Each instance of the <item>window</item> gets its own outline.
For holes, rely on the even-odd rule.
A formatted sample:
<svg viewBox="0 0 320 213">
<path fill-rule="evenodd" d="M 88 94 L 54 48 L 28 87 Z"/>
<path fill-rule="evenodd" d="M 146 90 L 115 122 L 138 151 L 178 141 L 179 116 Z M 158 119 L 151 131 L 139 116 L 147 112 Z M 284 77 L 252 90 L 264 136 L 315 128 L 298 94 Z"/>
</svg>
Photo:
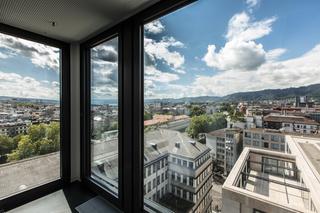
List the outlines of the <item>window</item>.
<svg viewBox="0 0 320 213">
<path fill-rule="evenodd" d="M 91 48 L 90 52 L 91 78 L 91 138 L 91 177 L 102 184 L 109 192 L 117 196 L 118 192 L 119 169 L 118 152 L 119 137 L 118 118 L 119 114 L 118 69 L 118 37 L 115 37 Z M 147 167 L 148 176 L 150 176 L 151 168 Z M 148 193 L 151 189 L 151 181 L 148 184 Z"/>
<path fill-rule="evenodd" d="M 67 162 L 63 161 L 62 154 L 69 155 L 67 147 L 68 140 L 67 135 L 68 119 L 62 116 L 67 112 L 68 102 L 68 98 L 62 89 L 67 81 L 64 77 L 67 76 L 69 71 L 64 67 L 64 63 L 69 63 L 64 59 L 66 49 L 65 44 L 51 41 L 50 39 L 43 38 L 37 42 L 38 36 L 21 30 L 15 29 L 13 34 L 10 35 L 2 33 L 4 29 L 1 24 L 0 37 L 0 150 L 0 203 L 11 198 L 16 200 L 14 195 L 30 190 L 37 191 L 36 193 L 43 194 L 42 189 L 35 189 L 38 187 L 56 183 L 65 177 L 65 179 L 68 171 L 65 171 L 61 165 L 66 166 Z M 25 36 L 29 39 L 36 38 L 32 41 L 17 37 L 19 35 Z M 20 200 L 27 200 L 32 198 L 28 196 Z M 16 203 L 25 201 L 14 201 Z"/>
<path fill-rule="evenodd" d="M 263 144 L 264 149 L 265 148 L 269 148 L 269 143 L 265 142 Z"/>
</svg>

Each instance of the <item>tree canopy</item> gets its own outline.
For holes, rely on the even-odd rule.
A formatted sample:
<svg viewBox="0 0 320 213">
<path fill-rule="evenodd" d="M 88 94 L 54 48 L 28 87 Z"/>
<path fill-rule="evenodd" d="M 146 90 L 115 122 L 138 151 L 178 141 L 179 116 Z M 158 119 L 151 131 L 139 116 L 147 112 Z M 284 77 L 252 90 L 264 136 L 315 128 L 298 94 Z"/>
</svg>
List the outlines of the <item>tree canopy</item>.
<svg viewBox="0 0 320 213">
<path fill-rule="evenodd" d="M 188 128 L 187 127 L 186 131 L 190 137 L 197 139 L 199 139 L 199 133 L 206 133 L 219 129 L 226 128 L 227 124 L 225 117 L 222 113 L 216 113 L 212 115 L 203 114 L 198 116 L 196 116 L 192 117 L 191 121 Z"/>
</svg>

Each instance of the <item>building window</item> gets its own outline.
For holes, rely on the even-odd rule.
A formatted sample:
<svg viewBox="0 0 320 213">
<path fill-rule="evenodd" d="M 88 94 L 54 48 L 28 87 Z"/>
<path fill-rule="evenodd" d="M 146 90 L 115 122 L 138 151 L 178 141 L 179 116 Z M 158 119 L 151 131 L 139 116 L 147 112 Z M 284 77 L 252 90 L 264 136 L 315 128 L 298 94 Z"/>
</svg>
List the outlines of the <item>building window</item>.
<svg viewBox="0 0 320 213">
<path fill-rule="evenodd" d="M 263 147 L 265 148 L 269 148 L 269 143 L 265 142 L 264 141 Z"/>
</svg>

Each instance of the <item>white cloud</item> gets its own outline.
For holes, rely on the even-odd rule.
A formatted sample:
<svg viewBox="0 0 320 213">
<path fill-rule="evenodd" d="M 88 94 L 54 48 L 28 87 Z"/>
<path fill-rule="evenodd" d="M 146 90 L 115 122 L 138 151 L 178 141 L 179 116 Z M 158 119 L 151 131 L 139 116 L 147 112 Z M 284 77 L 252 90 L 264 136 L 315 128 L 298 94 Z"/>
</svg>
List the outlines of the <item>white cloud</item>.
<svg viewBox="0 0 320 213">
<path fill-rule="evenodd" d="M 242 13 L 236 14 L 230 19 L 228 26 L 228 30 L 226 36 L 227 41 L 223 47 L 219 51 L 215 45 L 208 45 L 208 50 L 203 59 L 209 67 L 215 68 L 219 70 L 225 71 L 232 70 L 237 70 L 246 71 L 255 70 L 267 61 L 267 53 L 264 49 L 262 44 L 255 41 L 255 40 L 267 35 L 272 31 L 271 25 L 277 19 L 274 17 L 260 21 L 252 21 L 250 17 L 247 13 L 243 12 Z"/>
<path fill-rule="evenodd" d="M 50 99 L 58 99 L 59 97 L 59 88 L 50 87 L 47 85 L 36 80 L 36 79 L 29 77 L 24 77 L 18 74 L 14 73 L 9 73 L 1 72 L 0 70 L 0 96 L 5 96 L 20 97 L 27 98 Z M 56 82 L 56 83 L 52 82 L 52 84 L 55 84 L 59 82 Z"/>
<path fill-rule="evenodd" d="M 5 54 L 1 52 L 0 53 L 0 59 L 4 59 L 9 58 L 9 55 Z"/>
<path fill-rule="evenodd" d="M 0 47 L 5 49 L 10 52 L 10 56 L 17 55 L 21 55 L 30 59 L 33 64 L 39 67 L 44 68 L 50 68 L 59 73 L 59 49 L 57 48 L 30 41 L 15 37 L 0 33 Z"/>
<path fill-rule="evenodd" d="M 153 66 L 145 66 L 145 80 L 148 80 L 153 82 L 168 83 L 174 81 L 179 80 L 179 76 L 178 75 L 173 73 L 163 72 L 155 68 L 157 67 Z"/>
<path fill-rule="evenodd" d="M 164 31 L 165 29 L 164 25 L 162 24 L 160 20 L 155 20 L 145 25 L 144 26 L 145 31 L 149 33 L 158 34 Z"/>
<path fill-rule="evenodd" d="M 236 70 L 232 70 L 224 72 L 220 72 L 213 76 L 198 76 L 192 86 L 192 93 L 197 96 L 204 95 L 218 95 L 220 96 L 238 92 L 262 90 L 265 89 L 273 89 L 295 87 L 303 86 L 320 83 L 319 73 L 320 61 L 320 44 L 319 44 L 305 54 L 299 57 L 287 60 L 281 61 L 272 60 L 268 61 L 257 69 L 255 72 L 249 72 Z M 274 59 L 284 53 L 285 49 L 275 49 L 268 53 L 270 57 Z"/>
<path fill-rule="evenodd" d="M 248 8 L 252 8 L 256 6 L 260 3 L 260 0 L 246 0 L 246 5 L 247 3 Z"/>
<path fill-rule="evenodd" d="M 277 59 L 287 51 L 286 49 L 282 48 L 276 48 L 278 49 L 273 49 L 267 52 L 266 57 L 267 61 L 272 61 Z"/>
<path fill-rule="evenodd" d="M 161 60 L 165 61 L 168 65 L 173 67 L 175 69 L 181 68 L 183 65 L 185 61 L 184 56 L 179 53 L 180 52 L 170 50 L 170 48 L 181 48 L 184 46 L 182 42 L 176 40 L 172 37 L 164 37 L 158 42 L 149 38 L 145 38 L 144 41 L 144 48 L 146 53 L 154 63 L 157 60 Z"/>
</svg>

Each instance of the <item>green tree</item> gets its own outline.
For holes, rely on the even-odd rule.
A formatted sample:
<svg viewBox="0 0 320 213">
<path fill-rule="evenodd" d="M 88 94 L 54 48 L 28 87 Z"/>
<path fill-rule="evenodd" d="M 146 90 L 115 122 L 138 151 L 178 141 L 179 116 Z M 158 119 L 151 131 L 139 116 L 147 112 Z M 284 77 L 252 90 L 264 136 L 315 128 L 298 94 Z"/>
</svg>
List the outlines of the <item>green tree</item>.
<svg viewBox="0 0 320 213">
<path fill-rule="evenodd" d="M 32 143 L 32 142 L 29 135 L 25 135 L 23 136 L 22 136 L 20 141 L 19 141 L 17 149 L 12 152 L 13 153 L 8 154 L 8 161 L 12 161 L 19 160 L 30 157 L 36 155 L 37 151 L 37 149 L 36 144 Z"/>
<path fill-rule="evenodd" d="M 42 124 L 35 125 L 31 125 L 28 130 L 28 132 L 27 132 L 30 137 L 30 138 L 32 142 L 37 142 L 35 141 L 41 140 L 41 139 L 46 137 L 47 127 L 49 125 L 44 124 L 40 123 Z"/>
<path fill-rule="evenodd" d="M 192 117 L 191 121 L 188 128 L 187 127 L 186 131 L 190 137 L 197 139 L 199 139 L 199 133 L 207 133 L 215 130 L 224 128 L 227 126 L 227 122 L 224 115 L 220 113 L 217 113 L 211 116 L 204 114 L 205 115 L 196 116 Z"/>
<path fill-rule="evenodd" d="M 1 156 L 5 155 L 9 153 L 14 149 L 16 148 L 16 147 L 12 139 L 12 138 L 9 137 L 5 135 L 0 135 L 0 156 Z"/>
<path fill-rule="evenodd" d="M 191 117 L 198 116 L 202 115 L 206 113 L 204 109 L 199 106 L 191 106 L 190 113 L 190 115 Z"/>
<path fill-rule="evenodd" d="M 144 120 L 152 120 L 153 116 L 152 113 L 150 113 L 146 111 L 144 111 Z"/>
</svg>

